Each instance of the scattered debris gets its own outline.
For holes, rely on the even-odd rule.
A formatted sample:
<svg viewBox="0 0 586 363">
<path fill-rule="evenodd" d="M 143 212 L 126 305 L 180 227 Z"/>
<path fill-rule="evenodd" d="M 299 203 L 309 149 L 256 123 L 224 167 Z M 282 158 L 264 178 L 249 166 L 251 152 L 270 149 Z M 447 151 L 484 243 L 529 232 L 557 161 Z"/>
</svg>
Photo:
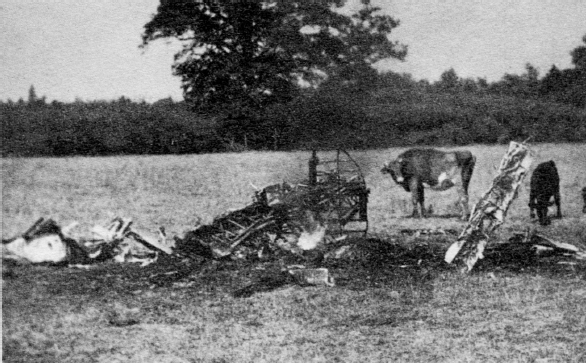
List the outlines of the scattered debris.
<svg viewBox="0 0 586 363">
<path fill-rule="evenodd" d="M 484 259 L 478 263 L 478 268 L 485 271 L 492 268 L 509 268 L 521 270 L 537 267 L 541 268 L 547 265 L 553 268 L 553 265 L 582 265 L 578 260 L 582 259 L 586 254 L 577 247 L 573 245 L 556 241 L 540 234 L 528 227 L 525 231 L 515 233 L 505 241 L 495 241 L 485 248 L 484 255 Z"/>
<path fill-rule="evenodd" d="M 403 235 L 418 237 L 422 235 L 458 235 L 458 231 L 454 229 L 444 229 L 437 227 L 439 228 L 412 229 L 401 229 L 400 232 Z"/>
<path fill-rule="evenodd" d="M 528 147 L 524 144 L 511 142 L 502 160 L 496 176 L 491 187 L 476 204 L 468 223 L 458 238 L 456 242 L 451 245 L 445 255 L 445 262 L 450 263 L 459 255 L 466 265 L 462 271 L 470 271 L 478 259 L 482 259 L 484 249 L 494 231 L 503 223 L 510 205 L 517 195 L 517 190 L 528 171 L 532 161 Z"/>
<path fill-rule="evenodd" d="M 2 240 L 2 248 L 3 258 L 5 258 L 34 263 L 65 263 L 75 266 L 86 266 L 93 263 L 111 260 L 118 262 L 137 262 L 146 265 L 156 261 L 159 251 L 170 255 L 173 251 L 170 246 L 166 245 L 163 231 L 160 232 L 163 237 L 160 242 L 130 229 L 132 223 L 131 219 L 116 218 L 107 226 L 94 226 L 92 231 L 96 238 L 82 239 L 76 240 L 67 236 L 74 225 L 62 228 L 53 220 L 41 218 L 20 236 L 7 240 Z"/>
<path fill-rule="evenodd" d="M 335 286 L 335 282 L 334 278 L 330 275 L 328 269 L 324 268 L 309 269 L 303 268 L 296 268 L 288 270 L 298 284 L 304 286 L 310 285 L 313 286 L 317 286 L 324 285 L 330 287 Z"/>
<path fill-rule="evenodd" d="M 351 250 L 352 246 L 350 245 L 344 245 L 331 251 L 327 253 L 324 257 L 326 259 L 339 259 L 348 255 L 351 254 Z"/>
<path fill-rule="evenodd" d="M 527 228 L 524 233 L 516 233 L 508 241 L 512 243 L 519 243 L 530 244 L 538 255 L 546 252 L 561 253 L 574 256 L 579 259 L 583 258 L 586 254 L 577 247 L 571 244 L 563 242 L 559 242 L 539 234 L 534 230 Z"/>
</svg>

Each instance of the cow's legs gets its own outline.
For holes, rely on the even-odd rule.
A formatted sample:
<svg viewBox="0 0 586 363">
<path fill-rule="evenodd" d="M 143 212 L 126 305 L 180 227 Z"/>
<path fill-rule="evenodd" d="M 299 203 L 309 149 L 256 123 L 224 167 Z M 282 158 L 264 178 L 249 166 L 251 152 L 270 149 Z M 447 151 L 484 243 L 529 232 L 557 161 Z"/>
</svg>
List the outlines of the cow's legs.
<svg viewBox="0 0 586 363">
<path fill-rule="evenodd" d="M 554 194 L 554 198 L 557 209 L 557 212 L 556 217 L 558 218 L 562 218 L 561 209 L 561 200 L 560 196 L 559 187 L 558 187 Z"/>
<path fill-rule="evenodd" d="M 530 218 L 533 219 L 537 216 L 535 215 L 536 203 L 536 196 L 534 193 L 534 188 L 531 188 L 530 193 L 529 203 L 528 205 L 530 209 Z"/>
<path fill-rule="evenodd" d="M 465 221 L 467 221 L 468 220 L 470 216 L 470 212 L 468 206 L 469 201 L 468 194 L 466 190 L 463 186 L 459 185 L 458 184 L 457 190 L 459 198 L 459 203 L 461 210 L 462 214 L 461 219 Z"/>
<path fill-rule="evenodd" d="M 548 206 L 550 205 L 548 200 L 540 200 L 538 197 L 536 205 L 537 216 L 540 224 L 541 225 L 545 226 L 550 224 L 551 223 L 547 216 L 548 212 Z"/>
<path fill-rule="evenodd" d="M 412 178 L 410 181 L 410 187 L 412 195 L 413 212 L 412 216 L 416 218 L 425 217 L 424 198 L 424 189 L 423 184 L 418 181 L 417 178 Z"/>
<path fill-rule="evenodd" d="M 461 207 L 462 213 L 462 220 L 467 221 L 470 217 L 470 212 L 468 204 L 469 202 L 468 190 L 471 179 L 473 172 L 475 166 L 476 158 L 470 154 L 470 158 L 466 161 L 462 167 L 462 173 L 461 184 L 456 184 L 457 189 L 459 197 L 459 202 Z"/>
</svg>

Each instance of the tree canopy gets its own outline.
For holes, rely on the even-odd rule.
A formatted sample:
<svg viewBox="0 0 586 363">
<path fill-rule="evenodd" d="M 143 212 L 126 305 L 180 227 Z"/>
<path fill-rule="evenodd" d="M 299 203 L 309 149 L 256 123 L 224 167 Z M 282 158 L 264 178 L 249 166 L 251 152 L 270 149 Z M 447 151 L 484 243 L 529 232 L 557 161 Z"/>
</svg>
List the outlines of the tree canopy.
<svg viewBox="0 0 586 363">
<path fill-rule="evenodd" d="M 185 100 L 199 108 L 205 108 L 228 104 L 256 108 L 270 103 L 287 101 L 293 96 L 300 83 L 318 84 L 323 79 L 336 77 L 351 82 L 371 69 L 371 65 L 381 59 L 392 57 L 403 60 L 406 54 L 406 47 L 388 39 L 388 35 L 400 23 L 390 16 L 378 14 L 379 8 L 370 6 L 368 1 L 363 1 L 364 6 L 358 13 L 348 16 L 335 10 L 345 3 L 340 0 L 318 1 L 289 1 L 277 0 L 255 1 L 181 0 L 162 0 L 155 15 L 144 27 L 142 47 L 159 38 L 175 38 L 180 40 L 183 46 L 181 51 L 175 55 L 174 74 L 181 77 Z"/>
<path fill-rule="evenodd" d="M 584 45 L 579 46 L 570 52 L 570 54 L 572 58 L 572 62 L 575 66 L 576 69 L 580 69 L 582 70 L 586 69 L 586 36 L 585 34 L 582 38 Z"/>
<path fill-rule="evenodd" d="M 541 83 L 540 92 L 543 95 L 547 95 L 558 101 L 571 104 L 580 107 L 586 107 L 586 34 L 581 38 L 584 44 L 577 47 L 570 52 L 574 68 L 559 70 L 554 64 L 545 76 Z"/>
</svg>

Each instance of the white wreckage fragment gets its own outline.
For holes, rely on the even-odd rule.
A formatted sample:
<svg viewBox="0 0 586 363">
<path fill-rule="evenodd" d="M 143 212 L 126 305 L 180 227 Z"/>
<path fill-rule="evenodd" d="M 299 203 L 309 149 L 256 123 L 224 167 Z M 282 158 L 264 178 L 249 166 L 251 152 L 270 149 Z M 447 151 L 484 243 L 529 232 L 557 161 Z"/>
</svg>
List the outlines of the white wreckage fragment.
<svg viewBox="0 0 586 363">
<path fill-rule="evenodd" d="M 334 277 L 329 274 L 329 270 L 326 268 L 316 268 L 312 269 L 300 268 L 292 268 L 287 271 L 292 275 L 296 283 L 302 286 L 320 286 L 335 287 L 335 281 Z"/>
<path fill-rule="evenodd" d="M 60 263 L 65 261 L 72 256 L 78 256 L 81 252 L 80 248 L 73 239 L 66 237 L 69 233 L 78 223 L 73 223 L 64 228 L 59 227 L 52 219 L 47 220 L 40 218 L 25 232 L 20 236 L 6 240 L 2 240 L 2 258 L 35 263 L 41 263 L 45 262 L 56 263 Z"/>
<path fill-rule="evenodd" d="M 51 262 L 56 263 L 64 261 L 67 257 L 67 247 L 58 235 L 47 235 L 29 240 L 22 237 L 18 237 L 2 244 L 2 252 L 3 258 L 18 260 L 26 260 L 33 263 Z"/>
</svg>

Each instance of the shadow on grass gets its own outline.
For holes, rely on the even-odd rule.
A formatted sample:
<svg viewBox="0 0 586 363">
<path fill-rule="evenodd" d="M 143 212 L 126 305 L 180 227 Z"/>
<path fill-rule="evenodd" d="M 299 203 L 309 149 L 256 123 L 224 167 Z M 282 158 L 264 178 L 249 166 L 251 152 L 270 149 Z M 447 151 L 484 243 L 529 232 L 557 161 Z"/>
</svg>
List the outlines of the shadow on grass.
<svg viewBox="0 0 586 363">
<path fill-rule="evenodd" d="M 428 218 L 449 219 L 457 219 L 457 220 L 461 219 L 462 215 L 458 213 L 447 213 L 445 214 L 434 214 L 428 215 Z"/>
<path fill-rule="evenodd" d="M 576 277 L 586 279 L 586 261 L 576 259 L 570 254 L 559 251 L 547 251 L 538 254 L 534 246 L 529 243 L 501 243 L 488 247 L 485 252 L 485 258 L 478 261 L 474 268 L 473 272 L 477 273 L 490 272 L 508 272 L 518 274 L 526 274 L 547 276 L 557 278 Z"/>
<path fill-rule="evenodd" d="M 445 219 L 453 219 L 457 220 L 461 219 L 461 214 L 459 213 L 446 213 L 444 214 L 426 213 L 425 217 L 415 216 L 412 214 L 408 214 L 401 216 L 397 217 L 400 219 L 405 219 L 424 220 L 429 218 L 434 219 L 432 218 Z"/>
<path fill-rule="evenodd" d="M 432 299 L 434 295 L 434 280 L 443 272 L 454 271 L 453 267 L 444 262 L 443 258 L 446 246 L 450 237 L 445 236 L 426 236 L 401 238 L 401 243 L 394 243 L 384 239 L 369 238 L 356 241 L 350 253 L 343 258 L 327 261 L 326 266 L 335 277 L 337 288 L 359 291 L 378 289 L 390 292 L 401 301 L 401 305 L 410 306 L 414 304 L 424 303 Z M 398 321 L 380 321 L 376 318 L 371 324 L 395 325 Z"/>
</svg>

